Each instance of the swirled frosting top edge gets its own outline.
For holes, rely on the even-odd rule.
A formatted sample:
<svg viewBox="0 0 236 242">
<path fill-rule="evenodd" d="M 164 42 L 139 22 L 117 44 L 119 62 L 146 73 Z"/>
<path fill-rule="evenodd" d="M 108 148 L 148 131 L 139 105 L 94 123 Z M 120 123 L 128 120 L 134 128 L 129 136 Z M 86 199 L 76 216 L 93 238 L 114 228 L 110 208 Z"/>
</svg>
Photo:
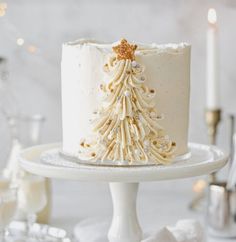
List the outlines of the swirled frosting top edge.
<svg viewBox="0 0 236 242">
<path fill-rule="evenodd" d="M 172 52 L 170 51 L 177 52 L 183 50 L 186 48 L 190 48 L 192 46 L 191 45 L 185 42 L 178 43 L 158 44 L 154 43 L 150 44 L 146 44 L 134 42 L 134 43 L 138 45 L 137 54 L 145 54 L 163 52 Z M 81 48 L 84 46 L 91 46 L 96 47 L 99 49 L 107 50 L 107 51 L 111 50 L 113 46 L 117 45 L 118 42 L 110 43 L 98 42 L 100 41 L 85 39 L 79 39 L 77 40 L 65 43 L 62 45 L 65 46 L 75 48 Z"/>
</svg>

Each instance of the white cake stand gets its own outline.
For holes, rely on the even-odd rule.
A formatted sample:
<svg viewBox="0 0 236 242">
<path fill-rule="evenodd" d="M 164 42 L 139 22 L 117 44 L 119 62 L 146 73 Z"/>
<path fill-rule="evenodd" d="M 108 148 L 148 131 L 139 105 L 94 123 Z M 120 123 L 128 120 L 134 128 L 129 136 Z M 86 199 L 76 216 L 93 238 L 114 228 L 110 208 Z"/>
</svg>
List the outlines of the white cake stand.
<svg viewBox="0 0 236 242">
<path fill-rule="evenodd" d="M 86 165 L 81 165 L 75 164 L 75 166 L 65 163 L 57 165 L 58 160 L 60 156 L 54 154 L 56 149 L 59 153 L 60 148 L 60 144 L 48 144 L 25 149 L 20 156 L 20 161 L 21 165 L 25 170 L 34 174 L 47 177 L 74 180 L 99 182 L 97 181 L 109 182 L 113 204 L 113 217 L 110 229 L 108 235 L 109 242 L 140 242 L 142 239 L 142 231 L 138 221 L 136 209 L 136 201 L 139 182 L 166 180 L 183 178 L 197 176 L 211 173 L 223 167 L 227 161 L 227 156 L 221 150 L 216 147 L 212 147 L 198 144 L 190 144 L 191 157 L 187 160 L 177 162 L 168 166 L 117 167 Z M 47 151 L 49 155 L 49 160 L 50 164 L 42 162 L 42 154 Z"/>
</svg>

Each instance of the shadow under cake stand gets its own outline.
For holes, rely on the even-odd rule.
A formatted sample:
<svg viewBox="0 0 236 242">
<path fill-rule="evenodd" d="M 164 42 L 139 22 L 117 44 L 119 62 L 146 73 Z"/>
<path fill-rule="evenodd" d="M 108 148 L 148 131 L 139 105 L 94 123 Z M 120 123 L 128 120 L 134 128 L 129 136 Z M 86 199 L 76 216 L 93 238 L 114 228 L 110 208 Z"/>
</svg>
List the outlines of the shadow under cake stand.
<svg viewBox="0 0 236 242">
<path fill-rule="evenodd" d="M 20 161 L 22 168 L 31 173 L 47 177 L 74 180 L 82 181 L 105 182 L 109 182 L 113 205 L 113 219 L 108 234 L 108 238 L 110 242 L 140 242 L 142 239 L 142 230 L 138 221 L 136 205 L 138 186 L 140 182 L 167 180 L 198 176 L 211 173 L 220 169 L 227 163 L 227 156 L 217 147 L 191 143 L 189 147 L 192 156 L 185 160 L 180 160 L 167 166 L 150 165 L 142 166 L 131 166 L 127 167 L 96 165 L 79 164 L 63 157 L 60 154 L 61 144 L 50 144 L 37 146 L 24 150 L 20 156 Z"/>
</svg>

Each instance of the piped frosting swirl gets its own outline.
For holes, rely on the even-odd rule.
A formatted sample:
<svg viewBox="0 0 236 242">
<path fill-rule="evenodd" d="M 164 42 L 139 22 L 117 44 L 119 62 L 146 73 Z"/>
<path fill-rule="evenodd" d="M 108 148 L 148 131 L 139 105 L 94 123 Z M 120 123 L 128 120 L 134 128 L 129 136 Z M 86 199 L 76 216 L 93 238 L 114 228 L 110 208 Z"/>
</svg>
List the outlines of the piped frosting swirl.
<svg viewBox="0 0 236 242">
<path fill-rule="evenodd" d="M 154 161 L 158 164 L 166 164 L 170 162 L 176 147 L 176 143 L 172 141 L 159 124 L 159 120 L 163 118 L 163 115 L 158 115 L 153 99 L 156 94 L 156 90 L 148 88 L 145 83 L 146 79 L 144 74 L 145 68 L 135 61 L 135 57 L 134 53 L 137 46 L 129 44 L 126 40 L 122 40 L 120 45 L 113 48 L 117 55 L 112 55 L 104 66 L 104 71 L 106 72 L 109 82 L 105 84 L 101 84 L 100 88 L 104 95 L 103 104 L 101 108 L 95 112 L 96 116 L 92 124 L 93 127 L 94 137 L 87 138 L 80 142 L 79 158 L 86 160 L 97 160 L 127 161 L 130 163 Z M 125 49 L 130 52 L 125 53 Z"/>
</svg>

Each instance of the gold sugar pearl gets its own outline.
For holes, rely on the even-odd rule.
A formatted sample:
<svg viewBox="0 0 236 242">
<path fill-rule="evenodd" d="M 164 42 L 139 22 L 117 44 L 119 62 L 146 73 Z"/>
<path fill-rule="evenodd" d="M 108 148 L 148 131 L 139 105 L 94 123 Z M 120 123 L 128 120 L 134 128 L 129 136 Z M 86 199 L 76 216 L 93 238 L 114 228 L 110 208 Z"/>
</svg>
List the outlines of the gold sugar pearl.
<svg viewBox="0 0 236 242">
<path fill-rule="evenodd" d="M 109 69 L 108 68 L 108 64 L 105 64 L 103 67 L 103 69 L 106 73 Z"/>
<path fill-rule="evenodd" d="M 176 142 L 172 142 L 172 146 L 176 146 Z"/>
<path fill-rule="evenodd" d="M 153 141 L 153 145 L 157 145 L 157 141 Z"/>
<path fill-rule="evenodd" d="M 131 122 L 131 124 L 135 124 L 135 120 L 133 119 L 129 122 Z"/>
<path fill-rule="evenodd" d="M 151 94 L 155 93 L 155 90 L 154 89 L 150 89 L 150 93 L 153 93 Z"/>
</svg>

